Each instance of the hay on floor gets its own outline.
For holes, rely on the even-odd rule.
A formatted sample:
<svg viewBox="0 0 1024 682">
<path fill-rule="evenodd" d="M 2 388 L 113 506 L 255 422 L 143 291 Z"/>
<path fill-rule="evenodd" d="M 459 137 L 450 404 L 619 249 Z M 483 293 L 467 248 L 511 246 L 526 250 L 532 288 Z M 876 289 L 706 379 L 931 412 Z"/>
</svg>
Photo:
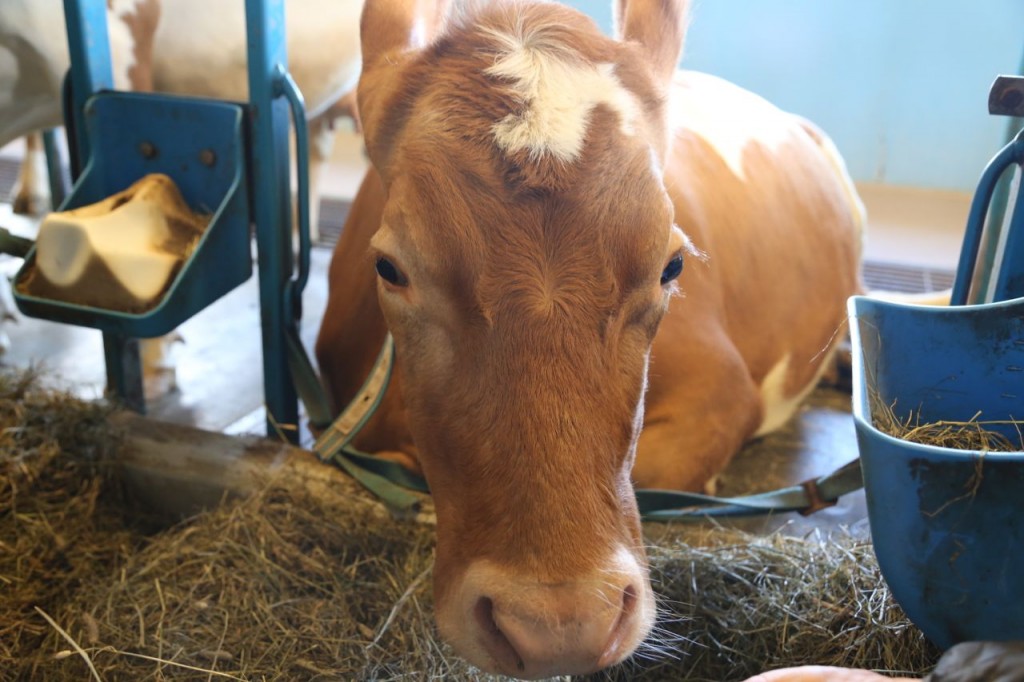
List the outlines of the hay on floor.
<svg viewBox="0 0 1024 682">
<path fill-rule="evenodd" d="M 661 632 L 666 645 L 653 644 L 650 657 L 641 650 L 637 664 L 641 679 L 740 680 L 772 668 L 811 664 L 870 669 L 911 676 L 928 672 L 941 655 L 909 621 L 883 582 L 869 541 L 847 535 L 795 537 L 777 533 L 764 537 L 722 528 L 707 530 L 706 544 L 664 542 L 649 549 L 653 580 L 663 613 Z M 633 679 L 630 662 L 613 679 Z"/>
<path fill-rule="evenodd" d="M 124 506 L 113 471 L 120 438 L 107 427 L 105 408 L 37 390 L 31 377 L 0 377 L 0 590 L 0 670 L 11 679 L 82 680 L 168 680 L 487 679 L 461 662 L 436 638 L 430 597 L 433 527 L 382 516 L 373 504 L 355 504 L 347 496 L 317 496 L 272 482 L 251 498 L 227 502 L 186 522 L 154 530 L 153 522 Z M 891 600 L 867 543 L 849 538 L 763 538 L 709 528 L 706 547 L 664 539 L 649 550 L 661 615 L 656 636 L 632 661 L 594 678 L 618 680 L 740 680 L 763 669 L 807 663 L 855 666 L 904 673 L 926 673 L 939 657 Z"/>
</svg>

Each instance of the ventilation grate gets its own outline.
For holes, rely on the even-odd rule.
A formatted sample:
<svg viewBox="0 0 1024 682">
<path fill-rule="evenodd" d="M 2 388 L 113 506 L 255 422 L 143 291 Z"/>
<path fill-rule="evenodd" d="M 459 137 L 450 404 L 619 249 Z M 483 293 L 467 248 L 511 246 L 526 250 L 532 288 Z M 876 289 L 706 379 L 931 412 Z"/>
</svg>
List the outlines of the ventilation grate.
<svg viewBox="0 0 1024 682">
<path fill-rule="evenodd" d="M 351 202 L 342 200 L 326 198 L 320 201 L 319 228 L 319 238 L 315 245 L 331 249 L 338 241 L 351 207 Z"/>
<path fill-rule="evenodd" d="M 912 265 L 871 261 L 866 261 L 863 265 L 863 278 L 868 291 L 879 290 L 911 294 L 927 293 L 952 288 L 956 271 L 946 269 L 922 267 Z"/>
<path fill-rule="evenodd" d="M 0 158 L 0 200 L 7 202 L 13 201 L 12 191 L 17 180 L 20 167 L 20 161 L 8 158 Z"/>
</svg>

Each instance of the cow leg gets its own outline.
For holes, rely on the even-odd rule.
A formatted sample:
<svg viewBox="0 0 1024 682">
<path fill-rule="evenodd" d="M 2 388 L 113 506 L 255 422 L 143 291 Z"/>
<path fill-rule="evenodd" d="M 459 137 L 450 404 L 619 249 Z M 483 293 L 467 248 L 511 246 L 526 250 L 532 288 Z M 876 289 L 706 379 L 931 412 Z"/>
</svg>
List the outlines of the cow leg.
<svg viewBox="0 0 1024 682">
<path fill-rule="evenodd" d="M 163 336 L 154 338 L 140 339 L 140 353 L 143 375 L 144 393 L 147 399 L 154 399 L 178 389 L 176 377 L 176 360 L 173 354 L 173 348 L 176 343 L 184 342 L 182 335 L 176 330 Z"/>
<path fill-rule="evenodd" d="M 722 345 L 691 349 L 683 354 L 674 349 L 665 354 L 653 353 L 651 365 L 651 387 L 647 397 L 644 428 L 640 435 L 633 477 L 636 487 L 713 492 L 716 478 L 729 462 L 732 456 L 756 430 L 761 419 L 762 410 L 759 392 L 738 352 L 725 340 Z M 673 367 L 691 368 L 687 376 L 673 373 Z"/>
<path fill-rule="evenodd" d="M 353 90 L 340 98 L 326 110 L 308 122 L 309 134 L 310 226 L 310 237 L 314 243 L 319 240 L 319 215 L 321 194 L 319 189 L 326 167 L 332 156 L 336 135 L 336 121 L 343 117 L 351 118 L 357 132 L 361 131 L 355 100 L 355 91 Z"/>
<path fill-rule="evenodd" d="M 12 191 L 13 198 L 12 203 L 15 214 L 35 216 L 41 215 L 47 211 L 50 203 L 46 157 L 40 132 L 33 132 L 25 137 L 25 155 L 19 171 L 19 175 Z"/>
<path fill-rule="evenodd" d="M 319 238 L 320 185 L 325 168 L 332 155 L 336 133 L 334 127 L 333 120 L 329 120 L 323 115 L 310 121 L 309 155 L 310 233 L 311 240 L 315 243 Z"/>
<path fill-rule="evenodd" d="M 11 346 L 11 341 L 4 327 L 11 322 L 17 323 L 19 319 L 17 308 L 13 298 L 12 287 L 10 279 L 4 274 L 0 272 L 0 356 L 9 351 Z"/>
</svg>

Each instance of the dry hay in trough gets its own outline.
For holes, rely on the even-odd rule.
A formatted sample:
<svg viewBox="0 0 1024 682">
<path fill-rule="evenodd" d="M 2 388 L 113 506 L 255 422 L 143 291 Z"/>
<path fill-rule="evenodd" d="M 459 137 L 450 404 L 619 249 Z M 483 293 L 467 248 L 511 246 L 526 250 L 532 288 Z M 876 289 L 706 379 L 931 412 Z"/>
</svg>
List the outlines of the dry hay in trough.
<svg viewBox="0 0 1024 682">
<path fill-rule="evenodd" d="M 31 375 L 5 375 L 0 384 L 0 680 L 233 680 L 487 679 L 466 666 L 435 638 L 430 594 L 433 526 L 383 515 L 379 506 L 349 487 L 335 494 L 319 494 L 273 479 L 248 498 L 226 500 L 212 510 L 170 526 L 161 526 L 126 504 L 114 464 L 124 438 L 110 426 L 107 408 L 42 390 Z M 868 543 L 848 537 L 822 538 L 759 537 L 708 527 L 701 546 L 675 539 L 670 531 L 649 550 L 661 616 L 655 641 L 631 661 L 594 679 L 631 680 L 737 680 L 769 668 L 808 663 L 854 666 L 911 674 L 928 672 L 939 656 L 894 603 L 881 578 Z"/>
<path fill-rule="evenodd" d="M 967 421 L 946 420 L 922 423 L 919 412 L 909 411 L 906 417 L 899 417 L 896 413 L 896 404 L 883 401 L 875 390 L 870 393 L 871 414 L 873 425 L 885 434 L 907 441 L 950 449 L 1004 453 L 1024 451 L 1024 421 L 1014 419 L 1000 420 L 982 420 L 980 411 Z M 994 428 L 1011 427 L 1016 431 L 1016 438 L 1011 438 Z"/>
</svg>

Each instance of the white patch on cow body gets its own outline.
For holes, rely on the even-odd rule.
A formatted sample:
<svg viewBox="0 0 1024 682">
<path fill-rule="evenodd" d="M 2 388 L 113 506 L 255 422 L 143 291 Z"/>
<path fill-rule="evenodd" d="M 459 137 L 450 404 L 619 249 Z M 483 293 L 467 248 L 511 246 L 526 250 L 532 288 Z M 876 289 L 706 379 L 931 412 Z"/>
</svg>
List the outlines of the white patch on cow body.
<svg viewBox="0 0 1024 682">
<path fill-rule="evenodd" d="M 756 145 L 770 152 L 790 139 L 797 129 L 796 120 L 791 114 L 723 79 L 694 71 L 679 72 L 670 100 L 670 116 L 676 129 L 684 129 L 704 139 L 738 178 L 745 178 L 744 158 L 751 146 Z M 696 89 L 701 93 L 701 97 L 694 97 L 690 89 Z"/>
<path fill-rule="evenodd" d="M 762 422 L 754 436 L 759 437 L 772 432 L 784 425 L 792 416 L 800 405 L 819 383 L 831 360 L 833 349 L 829 349 L 825 354 L 811 380 L 793 395 L 787 394 L 786 386 L 788 382 L 791 357 L 789 353 L 785 354 L 771 369 L 764 378 L 760 386 L 763 414 Z"/>
<path fill-rule="evenodd" d="M 790 417 L 803 396 L 787 397 L 785 389 L 789 373 L 790 355 L 788 353 L 776 363 L 767 374 L 761 384 L 760 389 L 763 411 L 762 422 L 756 433 L 755 437 L 769 433 L 782 426 Z"/>
<path fill-rule="evenodd" d="M 509 114 L 494 125 L 493 132 L 498 146 L 507 153 L 527 151 L 533 159 L 549 154 L 562 162 L 572 162 L 579 158 L 594 107 L 604 104 L 619 116 L 621 133 L 632 137 L 639 108 L 634 95 L 619 81 L 612 63 L 590 64 L 568 47 L 552 42 L 546 44 L 540 31 L 535 35 L 489 31 L 501 50 L 501 56 L 485 71 L 488 75 L 509 80 L 512 91 L 527 105 L 522 113 Z"/>
<path fill-rule="evenodd" d="M 108 27 L 114 87 L 121 90 L 130 90 L 132 86 L 129 75 L 136 62 L 135 57 L 135 40 L 130 28 L 123 17 L 134 15 L 137 7 L 141 0 L 112 0 L 109 6 L 108 17 Z"/>
<path fill-rule="evenodd" d="M 37 138 L 40 144 L 32 144 L 27 141 L 25 154 L 19 171 L 19 175 L 11 191 L 11 196 L 15 199 L 14 203 L 27 211 L 28 215 L 36 216 L 44 214 L 50 207 L 47 162 L 45 152 L 41 144 L 41 138 Z"/>
</svg>

